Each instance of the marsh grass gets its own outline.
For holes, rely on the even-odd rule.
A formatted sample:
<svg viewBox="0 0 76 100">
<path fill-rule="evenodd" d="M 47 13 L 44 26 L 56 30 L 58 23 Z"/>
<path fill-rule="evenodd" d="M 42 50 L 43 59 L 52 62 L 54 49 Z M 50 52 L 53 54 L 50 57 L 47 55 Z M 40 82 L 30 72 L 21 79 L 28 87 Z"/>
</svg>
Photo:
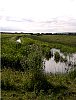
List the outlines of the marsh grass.
<svg viewBox="0 0 76 100">
<path fill-rule="evenodd" d="M 71 53 L 76 52 L 76 36 L 72 36 L 66 35 L 68 36 L 64 35 L 43 35 L 39 36 L 33 35 L 35 36 L 31 35 L 26 36 L 29 38 L 32 38 L 34 40 L 40 41 L 46 44 L 48 43 L 51 49 L 52 48 L 57 48 L 61 50 L 63 52 Z"/>
<path fill-rule="evenodd" d="M 7 100 L 11 98 L 12 99 L 14 98 L 18 100 L 20 97 L 22 100 L 26 99 L 24 100 L 30 100 L 28 99 L 34 100 L 32 99 L 38 100 L 42 99 L 47 100 L 45 99 L 51 100 L 49 99 L 59 100 L 59 98 L 62 98 L 62 100 L 66 99 L 67 100 L 69 99 L 70 100 L 74 99 L 76 96 L 76 84 L 75 77 L 71 79 L 71 77 L 69 77 L 69 74 L 61 75 L 58 74 L 54 75 L 52 74 L 44 75 L 41 73 L 40 75 L 40 71 L 34 72 L 34 70 L 27 72 L 21 72 L 10 69 L 5 68 L 5 69 L 2 70 L 1 84 L 2 92 L 2 98 Z M 70 99 L 71 98 L 73 99 Z"/>
</svg>

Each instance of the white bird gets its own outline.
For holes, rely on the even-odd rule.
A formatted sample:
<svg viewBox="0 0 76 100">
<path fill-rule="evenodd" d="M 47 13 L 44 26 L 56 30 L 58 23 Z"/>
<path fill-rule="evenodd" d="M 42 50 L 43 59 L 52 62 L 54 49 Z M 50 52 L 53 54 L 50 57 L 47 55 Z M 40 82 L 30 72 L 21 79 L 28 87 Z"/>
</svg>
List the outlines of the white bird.
<svg viewBox="0 0 76 100">
<path fill-rule="evenodd" d="M 16 42 L 21 43 L 21 39 L 20 38 L 16 40 Z"/>
</svg>

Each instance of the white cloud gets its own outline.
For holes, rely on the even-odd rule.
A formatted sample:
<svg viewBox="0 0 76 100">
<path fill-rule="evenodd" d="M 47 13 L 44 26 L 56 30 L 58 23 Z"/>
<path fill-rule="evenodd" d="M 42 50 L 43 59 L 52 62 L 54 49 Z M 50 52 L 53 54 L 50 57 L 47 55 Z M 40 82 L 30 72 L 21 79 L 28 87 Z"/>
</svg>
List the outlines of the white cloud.
<svg viewBox="0 0 76 100">
<path fill-rule="evenodd" d="M 76 0 L 0 0 L 1 1 L 0 6 L 0 27 L 4 29 L 5 28 L 10 29 L 8 28 L 15 29 L 16 32 L 16 28 L 18 30 L 24 31 L 23 30 L 30 32 L 29 31 L 35 32 L 37 31 L 42 32 L 48 31 L 46 32 L 53 31 L 76 31 L 76 19 L 75 21 L 76 17 L 76 12 L 75 14 L 76 6 Z"/>
</svg>

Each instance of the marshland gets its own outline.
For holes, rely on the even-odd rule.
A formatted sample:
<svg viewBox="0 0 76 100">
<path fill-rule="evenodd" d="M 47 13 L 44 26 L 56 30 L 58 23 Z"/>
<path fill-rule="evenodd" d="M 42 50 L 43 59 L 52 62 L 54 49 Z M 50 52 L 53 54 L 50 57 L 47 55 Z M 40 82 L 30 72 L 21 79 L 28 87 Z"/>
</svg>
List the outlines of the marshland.
<svg viewBox="0 0 76 100">
<path fill-rule="evenodd" d="M 36 35 L 26 34 L 10 34 L 6 33 L 8 34 L 1 34 L 1 99 L 4 100 L 47 100 L 75 100 L 76 98 L 76 36 L 70 35 L 40 35 L 34 34 Z"/>
</svg>

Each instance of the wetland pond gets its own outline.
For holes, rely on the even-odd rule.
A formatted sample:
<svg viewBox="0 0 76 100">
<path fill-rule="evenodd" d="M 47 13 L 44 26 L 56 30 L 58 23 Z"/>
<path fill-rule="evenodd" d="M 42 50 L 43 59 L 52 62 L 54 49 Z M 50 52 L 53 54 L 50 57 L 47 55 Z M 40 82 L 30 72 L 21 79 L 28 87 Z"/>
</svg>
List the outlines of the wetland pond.
<svg viewBox="0 0 76 100">
<path fill-rule="evenodd" d="M 74 70 L 76 66 L 76 53 L 69 54 L 60 52 L 60 49 L 58 49 L 52 48 L 50 51 L 50 55 L 51 55 L 49 59 L 44 58 L 43 64 L 45 72 L 48 73 L 65 73 L 71 71 L 69 70 Z"/>
</svg>

